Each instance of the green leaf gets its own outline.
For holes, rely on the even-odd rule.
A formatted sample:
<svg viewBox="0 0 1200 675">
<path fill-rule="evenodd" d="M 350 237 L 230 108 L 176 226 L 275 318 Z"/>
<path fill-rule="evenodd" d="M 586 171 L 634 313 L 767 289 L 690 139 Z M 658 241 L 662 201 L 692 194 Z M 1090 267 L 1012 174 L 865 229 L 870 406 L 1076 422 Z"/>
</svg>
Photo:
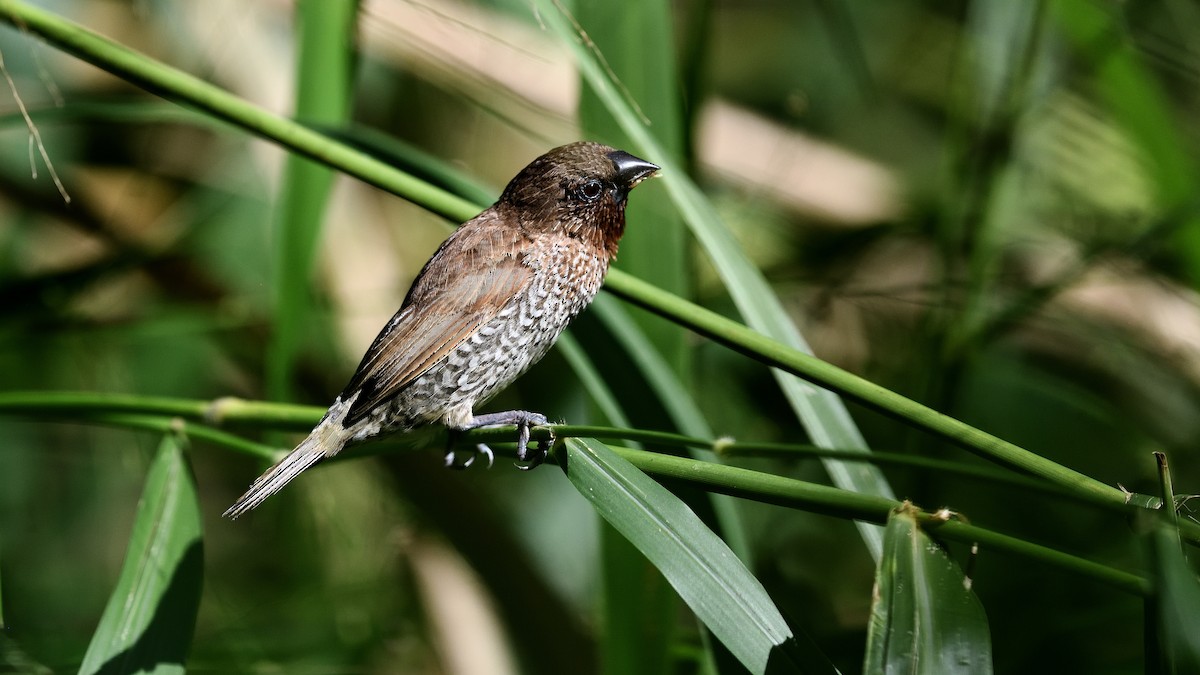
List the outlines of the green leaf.
<svg viewBox="0 0 1200 675">
<path fill-rule="evenodd" d="M 986 615 L 962 572 L 946 551 L 922 530 L 912 509 L 901 506 L 889 516 L 884 539 L 884 554 L 878 566 L 864 669 L 864 673 L 913 674 L 992 673 L 991 645 Z"/>
<path fill-rule="evenodd" d="M 203 568 L 201 516 L 194 482 L 178 436 L 169 433 L 163 440 L 149 472 L 143 494 L 139 502 L 128 549 L 118 580 L 80 667 L 81 675 L 140 672 L 161 673 L 183 673 L 200 602 Z"/>
<path fill-rule="evenodd" d="M 565 443 L 564 469 L 570 481 L 614 528 L 627 538 L 658 568 L 695 614 L 749 671 L 756 675 L 770 671 L 837 672 L 819 653 L 804 652 L 763 587 L 728 548 L 682 501 L 602 444 L 592 439 L 568 439 Z"/>
<path fill-rule="evenodd" d="M 602 597 L 600 619 L 602 638 L 600 642 L 602 672 L 626 675 L 666 673 L 673 613 L 679 604 L 658 572 L 647 562 L 645 557 L 609 524 L 601 522 L 600 535 Z M 629 426 L 629 420 L 617 399 L 582 347 L 572 334 L 563 334 L 558 340 L 557 347 L 567 360 L 598 409 L 601 417 L 618 426 Z"/>
<path fill-rule="evenodd" d="M 1153 528 L 1150 534 L 1151 556 L 1154 563 L 1156 579 L 1155 592 L 1147 609 L 1158 625 L 1155 634 L 1161 642 L 1161 672 L 1174 674 L 1200 673 L 1200 583 L 1181 551 L 1178 532 L 1175 528 L 1163 524 Z"/>
<path fill-rule="evenodd" d="M 671 618 L 679 604 L 660 576 L 639 551 L 608 524 L 602 524 L 600 530 L 600 547 L 603 563 L 601 568 L 603 589 L 601 659 L 604 672 L 627 675 L 666 673 L 671 643 L 669 638 L 673 624 Z M 573 334 L 563 334 L 556 345 L 579 378 L 600 412 L 601 417 L 618 426 L 629 426 L 629 421 L 613 393 Z"/>
</svg>

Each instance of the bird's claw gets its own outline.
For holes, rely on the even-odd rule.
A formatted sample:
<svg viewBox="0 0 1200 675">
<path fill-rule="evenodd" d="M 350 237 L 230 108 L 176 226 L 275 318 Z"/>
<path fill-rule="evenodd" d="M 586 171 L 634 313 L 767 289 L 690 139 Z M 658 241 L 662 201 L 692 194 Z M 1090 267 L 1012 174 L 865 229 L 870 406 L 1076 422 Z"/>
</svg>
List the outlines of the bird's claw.
<svg viewBox="0 0 1200 675">
<path fill-rule="evenodd" d="M 548 448 L 552 447 L 555 440 L 552 431 L 548 441 L 538 441 L 536 447 L 531 450 L 528 446 L 530 435 L 530 427 L 528 423 L 517 426 L 519 430 L 517 452 L 519 462 L 514 465 L 519 469 L 525 471 L 531 470 L 542 464 L 548 456 Z M 545 424 L 545 419 L 539 424 Z"/>
<path fill-rule="evenodd" d="M 454 449 L 449 450 L 445 457 L 445 467 L 458 470 L 464 470 L 472 466 L 477 456 L 481 455 L 487 458 L 487 466 L 490 470 L 494 463 L 494 454 L 490 447 L 482 443 L 478 443 L 466 460 L 461 463 L 458 462 L 458 451 Z"/>
<path fill-rule="evenodd" d="M 526 460 L 522 460 L 528 463 L 515 462 L 514 464 L 519 470 L 526 471 L 532 470 L 543 463 L 548 454 L 546 450 L 541 447 L 541 443 L 539 442 L 536 449 L 528 452 Z"/>
</svg>

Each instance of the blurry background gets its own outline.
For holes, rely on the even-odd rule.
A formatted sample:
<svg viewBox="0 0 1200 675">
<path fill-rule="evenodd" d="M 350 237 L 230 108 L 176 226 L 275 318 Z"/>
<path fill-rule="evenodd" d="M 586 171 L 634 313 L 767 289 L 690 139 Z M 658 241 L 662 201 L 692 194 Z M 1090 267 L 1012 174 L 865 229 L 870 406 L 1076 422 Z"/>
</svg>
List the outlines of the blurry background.
<svg viewBox="0 0 1200 675">
<path fill-rule="evenodd" d="M 1170 453 L 1179 493 L 1195 485 L 1200 371 L 1200 217 L 1196 202 L 1200 12 L 1184 2 L 897 2 L 680 0 L 660 44 L 677 62 L 680 152 L 822 358 L 1110 484 L 1154 492 L 1153 449 Z M 280 388 L 266 383 L 275 298 L 272 264 L 285 152 L 143 93 L 12 29 L 3 30 L 0 49 L 15 90 L 0 93 L 0 386 L 7 390 L 81 390 L 190 397 L 284 398 L 324 406 L 337 393 L 450 225 L 419 208 L 349 178 L 336 178 L 327 208 L 294 366 Z M 262 467 L 197 441 L 191 453 L 206 519 L 205 589 L 190 665 L 197 671 L 497 673 L 595 671 L 600 552 L 595 514 L 552 467 L 521 475 L 501 459 L 492 471 L 444 472 L 437 449 L 335 464 L 303 478 L 249 519 L 230 524 L 217 517 Z M 355 139 L 389 136 L 477 179 L 490 196 L 535 155 L 585 134 L 576 120 L 582 90 L 568 53 L 521 1 L 373 0 L 361 4 L 351 110 Z M 78 665 L 122 561 L 135 505 L 157 437 L 151 434 L 1 419 L 0 564 L 7 652 L 64 672 Z M 56 0 L 50 9 L 283 115 L 293 113 L 296 30 L 288 1 Z M 999 672 L 1141 672 L 1141 602 L 1013 557 L 985 552 L 972 572 L 990 620 Z M 758 505 L 745 505 L 757 573 L 791 622 L 810 633 L 845 672 L 860 668 L 874 567 L 851 523 Z M 1134 570 L 1141 553 L 1126 529 L 1096 512 L 955 477 L 888 469 L 896 494 L 928 507 L 949 506 L 981 524 Z M 745 440 L 804 442 L 804 433 L 764 367 L 643 316 L 658 344 L 682 344 L 678 366 L 715 432 Z M 670 250 L 639 246 L 636 231 L 659 228 L 665 193 L 653 180 L 634 194 L 622 264 L 678 254 L 686 271 L 679 291 L 720 312 L 735 311 L 714 272 L 688 239 Z M 489 408 L 521 406 L 581 424 L 591 420 L 591 406 L 561 356 L 554 353 Z M 591 317 L 576 329 L 628 410 L 648 410 L 638 426 L 661 428 L 632 365 Z M 866 410 L 851 409 L 874 449 L 962 459 L 962 454 Z M 696 625 L 681 605 L 671 614 L 672 672 L 695 672 Z M 28 108 L 71 203 L 64 203 L 17 110 L 16 93 Z M 746 460 L 748 465 L 824 482 L 820 467 Z"/>
</svg>

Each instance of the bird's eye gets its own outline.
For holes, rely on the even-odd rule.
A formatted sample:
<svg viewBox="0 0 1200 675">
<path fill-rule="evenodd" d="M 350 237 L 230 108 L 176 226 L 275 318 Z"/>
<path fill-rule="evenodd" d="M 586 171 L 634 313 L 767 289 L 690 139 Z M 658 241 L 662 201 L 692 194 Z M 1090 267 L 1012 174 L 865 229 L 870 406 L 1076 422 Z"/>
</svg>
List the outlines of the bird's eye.
<svg viewBox="0 0 1200 675">
<path fill-rule="evenodd" d="M 597 180 L 590 180 L 579 187 L 578 192 L 582 198 L 588 201 L 595 201 L 603 194 L 603 185 L 601 181 Z"/>
</svg>

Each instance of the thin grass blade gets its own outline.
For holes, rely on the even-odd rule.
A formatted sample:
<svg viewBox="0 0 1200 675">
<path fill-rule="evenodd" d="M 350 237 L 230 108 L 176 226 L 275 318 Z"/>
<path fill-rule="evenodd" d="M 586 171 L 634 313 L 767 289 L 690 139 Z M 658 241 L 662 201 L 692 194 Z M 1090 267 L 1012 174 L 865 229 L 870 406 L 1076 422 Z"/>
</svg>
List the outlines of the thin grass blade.
<svg viewBox="0 0 1200 675">
<path fill-rule="evenodd" d="M 648 564 L 644 556 L 608 524 L 601 528 L 603 584 L 602 671 L 614 675 L 653 675 L 668 672 L 678 601 L 664 578 Z M 582 25 L 600 50 L 604 50 L 613 73 L 644 106 L 642 111 L 655 125 L 677 157 L 682 141 L 671 35 L 671 7 L 665 0 L 639 0 L 632 2 L 589 2 L 576 5 Z M 625 229 L 618 266 L 675 293 L 686 295 L 687 279 L 685 264 L 688 253 L 683 225 L 666 201 L 642 198 L 629 202 L 628 221 L 642 225 Z M 604 140 L 617 147 L 628 147 L 628 139 L 586 83 L 580 88 L 579 117 L 586 138 Z M 687 373 L 689 360 L 682 329 L 642 313 L 640 328 L 677 373 Z M 638 427 L 651 421 L 637 401 L 649 394 L 627 385 L 617 385 Z"/>
<path fill-rule="evenodd" d="M 767 282 L 746 256 L 740 245 L 721 221 L 714 208 L 661 143 L 643 123 L 588 45 L 579 39 L 577 25 L 562 5 L 554 0 L 536 0 L 535 5 L 540 20 L 573 50 L 582 74 L 634 144 L 637 153 L 662 167 L 662 179 L 674 203 L 709 256 L 747 323 L 757 330 L 787 345 L 811 354 L 811 350 Z M 865 441 L 840 398 L 781 371 L 773 370 L 773 375 L 816 445 L 868 450 Z M 832 459 L 823 461 L 835 484 L 844 488 L 891 498 L 894 494 L 882 473 L 871 465 L 843 463 Z M 871 554 L 877 561 L 882 550 L 882 532 L 874 525 L 859 523 L 858 527 Z"/>
<path fill-rule="evenodd" d="M 606 67 L 625 92 L 639 103 L 638 113 L 654 127 L 657 139 L 677 163 L 683 158 L 684 135 L 675 60 L 671 3 L 664 0 L 639 0 L 635 2 L 589 2 L 576 4 L 579 22 L 605 60 Z M 690 296 L 688 259 L 691 254 L 687 231 L 676 210 L 661 195 L 647 194 L 631 201 L 628 208 L 629 227 L 624 233 L 617 267 L 682 297 Z M 586 137 L 598 139 L 625 149 L 632 141 L 610 113 L 600 95 L 583 80 L 578 114 Z M 639 325 L 676 373 L 687 375 L 689 356 L 681 327 L 658 321 L 644 314 L 637 317 Z M 641 188 L 652 193 L 662 190 L 652 183 Z"/>
</svg>

